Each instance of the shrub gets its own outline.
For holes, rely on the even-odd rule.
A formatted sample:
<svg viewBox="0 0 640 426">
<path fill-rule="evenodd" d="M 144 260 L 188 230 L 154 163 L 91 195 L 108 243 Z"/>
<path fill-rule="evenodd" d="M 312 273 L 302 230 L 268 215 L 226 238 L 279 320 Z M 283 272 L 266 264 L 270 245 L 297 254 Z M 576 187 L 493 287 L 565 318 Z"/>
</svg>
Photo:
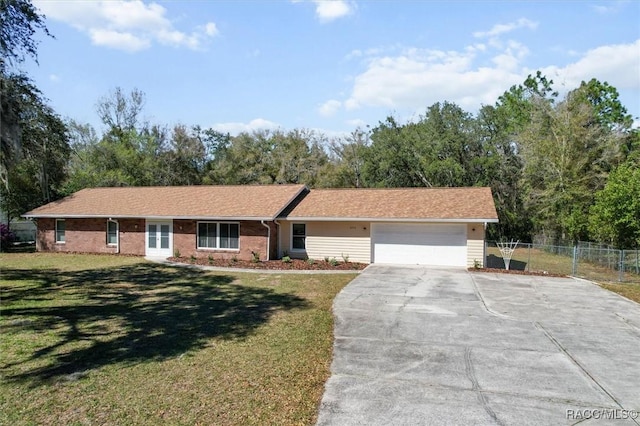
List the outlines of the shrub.
<svg viewBox="0 0 640 426">
<path fill-rule="evenodd" d="M 291 258 L 288 256 L 283 256 L 282 258 L 282 262 L 285 263 L 291 263 Z"/>
<path fill-rule="evenodd" d="M 2 223 L 0 226 L 0 249 L 3 251 L 7 249 L 10 245 L 12 243 L 16 240 L 16 234 L 12 231 L 10 229 L 6 224 Z"/>
<path fill-rule="evenodd" d="M 331 266 L 335 266 L 334 267 L 338 265 L 339 263 L 335 257 L 329 260 L 329 264 L 330 262 Z"/>
<path fill-rule="evenodd" d="M 196 259 L 196 257 L 192 254 L 190 257 L 190 259 L 191 263 L 195 263 Z"/>
<path fill-rule="evenodd" d="M 174 257 L 178 258 L 182 257 L 181 256 L 180 250 L 176 248 L 174 251 Z"/>
<path fill-rule="evenodd" d="M 349 255 L 347 254 L 342 254 L 341 252 L 341 256 L 344 262 L 347 263 L 349 262 Z"/>
<path fill-rule="evenodd" d="M 212 255 L 208 255 L 208 262 L 210 265 L 214 263 L 214 259 L 213 259 Z"/>
<path fill-rule="evenodd" d="M 476 269 L 480 269 L 481 267 L 481 266 L 480 262 L 476 259 L 474 259 L 473 264 L 473 268 Z"/>
<path fill-rule="evenodd" d="M 250 260 L 254 263 L 256 263 L 260 262 L 260 257 L 259 253 L 253 251 L 251 252 L 252 256 L 252 260 Z"/>
<path fill-rule="evenodd" d="M 234 255 L 233 257 L 232 255 L 231 261 L 234 263 L 238 262 L 238 259 L 236 255 Z"/>
<path fill-rule="evenodd" d="M 328 256 L 325 256 L 324 259 L 325 262 L 329 263 L 329 259 L 330 260 Z"/>
<path fill-rule="evenodd" d="M 315 260 L 313 258 L 309 258 L 305 261 L 310 265 L 314 265 L 315 264 Z"/>
</svg>

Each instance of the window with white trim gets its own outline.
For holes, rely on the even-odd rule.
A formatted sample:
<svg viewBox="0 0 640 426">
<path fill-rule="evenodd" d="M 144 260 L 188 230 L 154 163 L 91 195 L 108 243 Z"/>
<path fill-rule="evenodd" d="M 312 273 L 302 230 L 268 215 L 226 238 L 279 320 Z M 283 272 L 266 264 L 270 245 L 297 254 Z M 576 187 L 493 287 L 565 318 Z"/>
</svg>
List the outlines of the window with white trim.
<svg viewBox="0 0 640 426">
<path fill-rule="evenodd" d="M 197 249 L 226 249 L 235 250 L 239 249 L 239 223 L 215 222 L 198 222 L 197 231 Z"/>
<path fill-rule="evenodd" d="M 118 222 L 110 220 L 108 221 L 107 222 L 107 245 L 117 245 L 118 243 Z"/>
<path fill-rule="evenodd" d="M 55 224 L 55 239 L 56 243 L 65 243 L 65 237 L 66 223 L 64 219 L 56 219 Z"/>
<path fill-rule="evenodd" d="M 291 249 L 295 251 L 302 251 L 306 249 L 306 224 L 302 223 L 292 223 L 292 242 Z"/>
</svg>

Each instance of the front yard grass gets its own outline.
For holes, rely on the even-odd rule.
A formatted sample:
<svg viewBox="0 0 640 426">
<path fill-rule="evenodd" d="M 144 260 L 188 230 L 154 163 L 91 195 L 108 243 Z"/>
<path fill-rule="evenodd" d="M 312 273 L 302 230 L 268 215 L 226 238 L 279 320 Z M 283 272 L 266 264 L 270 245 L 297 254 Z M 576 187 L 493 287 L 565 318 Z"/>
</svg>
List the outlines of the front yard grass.
<svg viewBox="0 0 640 426">
<path fill-rule="evenodd" d="M 1 343 L 0 362 L 0 424 L 22 425 L 97 424 L 310 424 L 314 422 L 324 384 L 329 375 L 333 338 L 332 302 L 335 296 L 355 275 L 278 275 L 211 272 L 147 263 L 136 257 L 50 254 L 0 254 L 0 287 L 2 300 L 0 322 Z"/>
</svg>

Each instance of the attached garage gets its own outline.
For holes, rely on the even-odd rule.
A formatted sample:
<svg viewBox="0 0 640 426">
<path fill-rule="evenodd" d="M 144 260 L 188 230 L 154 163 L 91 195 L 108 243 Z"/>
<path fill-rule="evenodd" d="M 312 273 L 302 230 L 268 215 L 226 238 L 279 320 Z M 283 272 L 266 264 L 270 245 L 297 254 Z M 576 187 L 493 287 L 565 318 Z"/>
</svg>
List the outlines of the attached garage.
<svg viewBox="0 0 640 426">
<path fill-rule="evenodd" d="M 466 188 L 397 188 L 375 189 L 314 189 L 303 198 L 294 202 L 291 208 L 285 210 L 277 222 L 280 230 L 279 254 L 314 259 L 341 257 L 370 263 L 470 267 L 485 264 L 484 239 L 487 224 L 498 220 L 490 188 L 482 187 Z M 294 226 L 300 234 L 293 237 Z"/>
<path fill-rule="evenodd" d="M 400 264 L 412 264 L 442 266 L 467 266 L 467 228 L 465 224 L 434 224 L 412 223 L 372 223 L 372 262 L 377 263 Z"/>
</svg>

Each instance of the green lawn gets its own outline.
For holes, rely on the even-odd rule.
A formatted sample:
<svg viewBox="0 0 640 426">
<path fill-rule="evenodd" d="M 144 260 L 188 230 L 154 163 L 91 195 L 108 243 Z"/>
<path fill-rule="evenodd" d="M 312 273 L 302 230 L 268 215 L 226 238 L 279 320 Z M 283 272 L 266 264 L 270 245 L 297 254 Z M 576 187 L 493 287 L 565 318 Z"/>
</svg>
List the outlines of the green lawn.
<svg viewBox="0 0 640 426">
<path fill-rule="evenodd" d="M 290 275 L 218 273 L 147 263 L 136 257 L 50 254 L 0 254 L 1 317 L 0 386 L 0 424 L 14 425 L 107 424 L 310 424 L 314 422 L 317 408 L 329 370 L 332 351 L 333 320 L 331 306 L 335 294 L 352 279 L 355 275 Z"/>
</svg>

